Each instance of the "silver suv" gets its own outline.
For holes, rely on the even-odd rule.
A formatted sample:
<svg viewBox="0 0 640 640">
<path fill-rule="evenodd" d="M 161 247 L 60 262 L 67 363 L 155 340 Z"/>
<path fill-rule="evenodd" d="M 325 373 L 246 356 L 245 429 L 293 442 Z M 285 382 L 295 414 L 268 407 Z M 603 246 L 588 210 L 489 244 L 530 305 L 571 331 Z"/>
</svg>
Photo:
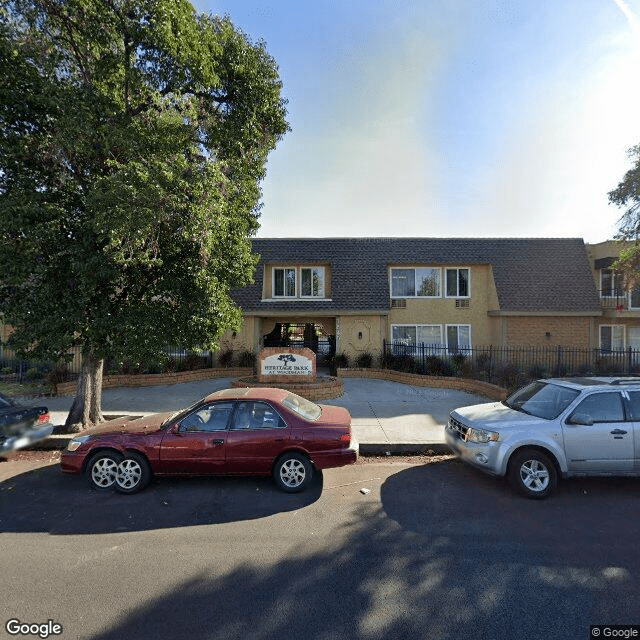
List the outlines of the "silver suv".
<svg viewBox="0 0 640 640">
<path fill-rule="evenodd" d="M 505 476 L 524 495 L 531 498 L 545 498 L 555 489 L 559 476 L 640 476 L 640 378 L 590 377 L 538 380 L 517 391 L 503 402 L 483 404 L 460 408 L 451 412 L 445 431 L 446 443 L 460 459 L 492 475 Z"/>
</svg>

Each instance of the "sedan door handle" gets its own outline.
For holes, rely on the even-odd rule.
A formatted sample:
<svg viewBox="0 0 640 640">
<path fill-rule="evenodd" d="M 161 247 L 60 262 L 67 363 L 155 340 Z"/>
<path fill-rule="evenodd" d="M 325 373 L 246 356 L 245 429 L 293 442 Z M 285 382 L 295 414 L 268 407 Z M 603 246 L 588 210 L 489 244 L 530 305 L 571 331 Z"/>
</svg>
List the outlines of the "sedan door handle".
<svg viewBox="0 0 640 640">
<path fill-rule="evenodd" d="M 226 442 L 222 439 L 214 439 L 211 443 L 215 446 L 219 446 L 224 445 L 224 442 Z"/>
<path fill-rule="evenodd" d="M 627 434 L 627 431 L 625 430 L 619 429 L 615 429 L 610 432 L 613 435 L 623 435 Z"/>
</svg>

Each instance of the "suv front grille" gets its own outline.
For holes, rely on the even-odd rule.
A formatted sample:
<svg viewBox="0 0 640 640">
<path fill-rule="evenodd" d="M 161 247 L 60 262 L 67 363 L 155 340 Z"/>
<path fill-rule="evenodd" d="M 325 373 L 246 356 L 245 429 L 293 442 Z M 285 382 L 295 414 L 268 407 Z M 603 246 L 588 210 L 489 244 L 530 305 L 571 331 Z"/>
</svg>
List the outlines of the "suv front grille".
<svg viewBox="0 0 640 640">
<path fill-rule="evenodd" d="M 468 428 L 464 424 L 450 416 L 449 418 L 448 425 L 449 430 L 454 431 L 461 440 L 466 440 L 466 435 Z"/>
</svg>

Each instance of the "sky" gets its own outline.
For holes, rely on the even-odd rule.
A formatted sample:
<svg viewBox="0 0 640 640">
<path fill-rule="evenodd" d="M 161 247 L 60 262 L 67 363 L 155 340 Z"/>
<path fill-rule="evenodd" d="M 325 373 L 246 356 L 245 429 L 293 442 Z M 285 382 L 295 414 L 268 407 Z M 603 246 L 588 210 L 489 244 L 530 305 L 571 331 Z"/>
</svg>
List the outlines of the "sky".
<svg viewBox="0 0 640 640">
<path fill-rule="evenodd" d="M 269 157 L 258 237 L 580 237 L 592 244 L 614 237 L 622 210 L 608 203 L 608 192 L 615 188 L 632 165 L 627 150 L 640 142 L 640 0 L 288 0 L 191 0 L 199 11 L 227 16 L 254 41 L 263 40 L 279 67 L 291 130 Z"/>
</svg>

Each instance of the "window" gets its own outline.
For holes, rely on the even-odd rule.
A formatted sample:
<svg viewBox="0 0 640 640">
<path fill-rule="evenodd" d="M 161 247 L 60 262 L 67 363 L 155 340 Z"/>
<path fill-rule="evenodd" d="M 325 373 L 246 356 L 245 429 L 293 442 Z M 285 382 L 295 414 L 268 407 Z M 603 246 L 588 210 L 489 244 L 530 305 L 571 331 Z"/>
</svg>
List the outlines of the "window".
<svg viewBox="0 0 640 640">
<path fill-rule="evenodd" d="M 296 268 L 273 268 L 273 297 L 296 297 Z"/>
<path fill-rule="evenodd" d="M 621 295 L 623 291 L 623 275 L 610 269 L 602 269 L 600 277 L 601 287 L 601 297 L 617 297 Z"/>
<path fill-rule="evenodd" d="M 441 297 L 441 272 L 440 268 L 427 267 L 417 267 L 413 268 L 391 268 L 391 297 Z"/>
<path fill-rule="evenodd" d="M 311 267 L 273 267 L 272 272 L 272 297 L 275 298 L 325 298 L 325 267 L 315 266 Z"/>
<path fill-rule="evenodd" d="M 392 342 L 408 346 L 425 345 L 438 347 L 442 346 L 442 325 L 392 325 Z"/>
<path fill-rule="evenodd" d="M 446 268 L 446 297 L 452 297 L 463 298 L 470 297 L 470 269 L 466 268 Z"/>
<path fill-rule="evenodd" d="M 300 269 L 301 275 L 301 297 L 317 297 L 324 298 L 324 267 L 304 267 Z"/>
<path fill-rule="evenodd" d="M 232 421 L 232 430 L 249 430 L 264 429 L 285 428 L 287 425 L 274 408 L 269 404 L 262 402 L 256 402 L 247 401 L 243 402 L 239 402 Z"/>
<path fill-rule="evenodd" d="M 620 351 L 624 349 L 624 325 L 600 325 L 600 348 L 602 352 Z"/>
<path fill-rule="evenodd" d="M 180 421 L 180 432 L 213 432 L 226 430 L 229 417 L 233 408 L 233 402 L 220 402 L 213 404 L 201 407 L 189 414 Z"/>
<path fill-rule="evenodd" d="M 471 329 L 470 325 L 447 325 L 446 329 L 447 345 L 447 351 L 452 354 L 466 351 L 471 349 Z"/>
<path fill-rule="evenodd" d="M 640 286 L 635 285 L 629 294 L 629 309 L 640 309 Z"/>
<path fill-rule="evenodd" d="M 601 422 L 619 422 L 625 420 L 624 412 L 621 395 L 618 393 L 595 393 L 588 396 L 577 406 L 571 417 L 578 416 L 582 418 L 590 418 L 594 423 Z"/>
</svg>

